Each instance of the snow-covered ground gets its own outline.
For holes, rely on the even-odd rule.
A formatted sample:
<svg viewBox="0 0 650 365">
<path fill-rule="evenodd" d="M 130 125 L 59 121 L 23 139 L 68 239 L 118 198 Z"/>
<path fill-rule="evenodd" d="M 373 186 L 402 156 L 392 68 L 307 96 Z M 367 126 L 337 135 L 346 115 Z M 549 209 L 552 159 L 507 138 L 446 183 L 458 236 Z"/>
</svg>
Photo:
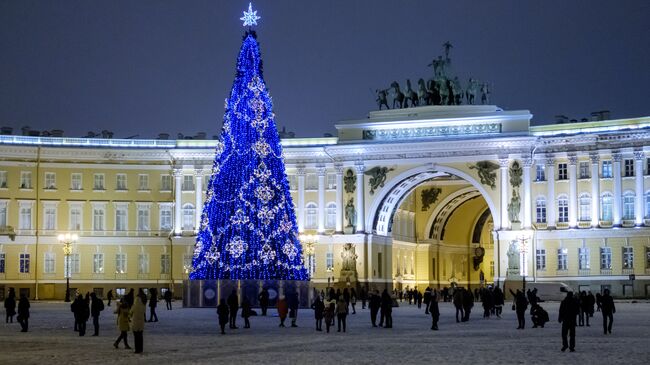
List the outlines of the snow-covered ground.
<svg viewBox="0 0 650 365">
<path fill-rule="evenodd" d="M 266 364 L 414 364 L 418 363 L 457 364 L 644 364 L 650 364 L 650 303 L 617 303 L 612 335 L 603 335 L 601 313 L 594 314 L 591 327 L 577 327 L 577 353 L 561 352 L 560 326 L 557 322 L 558 303 L 542 303 L 552 317 L 546 328 L 531 329 L 528 315 L 526 330 L 516 330 L 515 313 L 507 306 L 503 319 L 483 319 L 481 308 L 476 307 L 469 322 L 456 324 L 451 303 L 441 303 L 440 331 L 430 331 L 430 317 L 414 306 L 404 305 L 394 309 L 394 329 L 374 328 L 370 326 L 368 310 L 358 310 L 356 315 L 349 316 L 347 333 L 328 333 L 314 331 L 312 310 L 299 311 L 299 328 L 278 328 L 278 317 L 252 317 L 252 329 L 243 329 L 243 320 L 238 318 L 239 329 L 228 331 L 226 336 L 218 333 L 216 313 L 213 309 L 181 309 L 176 301 L 174 311 L 165 311 L 164 304 L 158 308 L 160 323 L 147 323 L 144 334 L 144 354 L 138 355 L 122 348 L 115 350 L 112 345 L 118 334 L 111 306 L 102 313 L 100 337 L 92 337 L 92 322 L 88 323 L 87 337 L 80 337 L 72 330 L 73 318 L 68 304 L 34 302 L 32 306 L 29 333 L 20 333 L 18 324 L 0 324 L 0 364 L 127 364 L 147 362 L 153 364 L 245 364 L 249 363 Z M 133 347 L 133 337 L 129 332 L 129 344 Z"/>
</svg>

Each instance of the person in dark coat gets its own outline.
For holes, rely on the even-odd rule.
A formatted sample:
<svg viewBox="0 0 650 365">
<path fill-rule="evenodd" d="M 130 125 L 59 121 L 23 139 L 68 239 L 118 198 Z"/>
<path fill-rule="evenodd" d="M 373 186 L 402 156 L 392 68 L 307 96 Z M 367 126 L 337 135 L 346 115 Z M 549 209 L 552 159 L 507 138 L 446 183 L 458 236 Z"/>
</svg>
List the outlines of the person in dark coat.
<svg viewBox="0 0 650 365">
<path fill-rule="evenodd" d="M 578 326 L 584 326 L 586 322 L 586 326 L 590 326 L 589 321 L 589 299 L 588 299 L 586 291 L 581 291 L 579 297 L 579 313 Z"/>
<path fill-rule="evenodd" d="M 128 294 L 124 296 L 125 301 L 129 308 L 130 308 L 133 306 L 134 302 L 134 290 L 135 289 L 131 288 Z"/>
<path fill-rule="evenodd" d="M 232 329 L 237 329 L 236 322 L 236 318 L 239 306 L 239 302 L 236 290 L 234 289 L 233 289 L 227 299 L 227 303 L 229 308 L 229 328 Z"/>
<path fill-rule="evenodd" d="M 291 319 L 291 327 L 298 327 L 296 323 L 297 321 L 297 317 L 299 305 L 299 295 L 296 291 L 296 293 L 292 293 L 288 294 L 287 298 L 287 302 L 289 310 L 289 316 Z"/>
<path fill-rule="evenodd" d="M 432 319 L 432 325 L 431 330 L 438 330 L 438 323 L 440 314 L 439 310 L 438 301 L 438 297 L 436 293 L 434 292 L 429 299 L 428 310 L 428 311 L 431 315 Z"/>
<path fill-rule="evenodd" d="M 587 315 L 588 313 L 589 317 L 593 317 L 594 311 L 595 302 L 595 298 L 591 291 L 588 291 L 587 296 Z"/>
<path fill-rule="evenodd" d="M 311 306 L 311 307 L 314 311 L 314 314 L 316 322 L 316 331 L 322 331 L 322 322 L 324 315 L 325 306 L 323 302 L 318 295 L 315 299 Z"/>
<path fill-rule="evenodd" d="M 464 290 L 460 288 L 456 288 L 454 291 L 453 298 L 453 304 L 456 310 L 456 321 L 457 323 L 464 319 L 463 302 L 463 293 L 462 293 Z M 460 315 L 460 320 L 459 317 L 459 313 Z"/>
<path fill-rule="evenodd" d="M 17 319 L 21 326 L 21 332 L 27 332 L 28 328 L 30 313 L 30 304 L 28 299 L 25 294 L 21 294 L 20 299 L 18 304 Z"/>
<path fill-rule="evenodd" d="M 217 307 L 217 309 L 218 319 L 222 335 L 225 334 L 225 326 L 229 321 L 230 316 L 229 315 L 229 307 L 226 303 L 226 302 L 225 298 L 221 298 L 220 303 Z"/>
<path fill-rule="evenodd" d="M 16 307 L 15 292 L 13 288 L 10 288 L 9 291 L 8 295 L 4 302 L 4 306 L 6 313 L 6 323 L 13 323 L 13 317 L 15 316 L 16 312 Z"/>
<path fill-rule="evenodd" d="M 596 293 L 595 298 L 596 307 L 596 311 L 600 312 L 601 310 L 602 297 L 601 293 Z"/>
<path fill-rule="evenodd" d="M 166 309 L 168 310 L 172 310 L 172 294 L 171 290 L 166 290 L 164 294 L 163 293 L 163 297 L 166 303 Z"/>
<path fill-rule="evenodd" d="M 333 322 L 335 315 L 335 302 L 334 300 L 330 300 L 324 311 L 324 318 L 326 326 L 326 332 L 328 333 L 330 332 L 330 328 L 333 324 Z"/>
<path fill-rule="evenodd" d="M 149 292 L 150 294 L 149 306 L 150 308 L 150 317 L 148 321 L 149 322 L 158 322 L 158 318 L 156 313 L 156 309 L 158 300 L 157 293 L 157 289 L 155 288 L 150 288 Z"/>
<path fill-rule="evenodd" d="M 545 323 L 549 321 L 549 317 L 547 312 L 538 304 L 536 303 L 531 306 L 531 319 L 533 324 L 533 328 L 535 328 L 539 327 L 544 328 Z"/>
<path fill-rule="evenodd" d="M 344 300 L 346 304 L 346 310 L 349 314 L 350 295 L 350 293 L 347 288 L 344 288 L 342 295 Z M 338 306 L 338 303 L 337 304 Z"/>
<path fill-rule="evenodd" d="M 115 298 L 113 297 L 113 293 L 112 289 L 107 292 L 107 302 L 108 300 L 107 306 L 110 307 L 111 301 Z"/>
<path fill-rule="evenodd" d="M 515 294 L 510 288 L 510 292 L 514 297 L 514 303 L 518 321 L 518 325 L 517 329 L 525 329 L 525 312 L 528 306 L 528 301 L 524 293 L 518 289 Z"/>
<path fill-rule="evenodd" d="M 262 317 L 267 315 L 267 310 L 269 303 L 269 293 L 267 288 L 263 288 L 262 292 L 259 294 L 258 298 L 260 305 L 261 309 L 261 313 Z"/>
<path fill-rule="evenodd" d="M 465 322 L 469 321 L 470 313 L 471 315 L 471 310 L 474 304 L 474 297 L 470 291 L 468 290 L 463 290 L 462 303 L 464 313 L 464 317 L 462 321 Z"/>
<path fill-rule="evenodd" d="M 381 306 L 381 298 L 377 290 L 374 290 L 376 291 L 370 293 L 369 304 L 370 314 L 372 325 L 373 327 L 377 327 L 376 321 L 377 317 L 377 315 Z"/>
<path fill-rule="evenodd" d="M 367 292 L 365 288 L 366 287 L 362 287 L 360 291 L 360 297 L 362 304 L 362 309 L 365 309 L 366 307 L 367 296 Z"/>
<path fill-rule="evenodd" d="M 494 302 L 493 293 L 492 291 L 486 288 L 483 288 L 480 295 L 482 301 L 482 305 L 484 310 L 483 318 L 489 318 L 491 313 L 494 306 Z"/>
<path fill-rule="evenodd" d="M 616 311 L 613 299 L 610 295 L 609 289 L 605 289 L 603 294 L 601 297 L 601 311 L 603 318 L 603 326 L 604 334 L 611 334 L 612 327 L 613 321 L 613 315 Z"/>
<path fill-rule="evenodd" d="M 89 316 L 90 312 L 88 304 L 84 298 L 80 293 L 75 299 L 71 305 L 71 311 L 73 312 L 75 321 L 76 327 L 80 336 L 84 336 L 86 329 L 86 323 Z"/>
<path fill-rule="evenodd" d="M 431 298 L 432 291 L 430 287 L 427 287 L 424 292 L 423 297 L 423 302 L 425 306 L 425 314 L 429 314 L 429 305 Z"/>
<path fill-rule="evenodd" d="M 493 293 L 493 297 L 494 307 L 495 313 L 498 318 L 501 318 L 504 302 L 504 295 L 502 290 L 501 290 L 498 286 L 494 288 Z"/>
<path fill-rule="evenodd" d="M 250 303 L 247 297 L 243 297 L 242 303 L 241 307 L 242 311 L 241 315 L 245 322 L 244 328 L 250 328 L 250 324 L 249 317 L 251 316 L 252 312 Z"/>
<path fill-rule="evenodd" d="M 392 328 L 392 297 L 388 293 L 387 289 L 384 289 L 381 296 L 381 307 L 382 317 L 385 321 L 384 328 Z"/>
<path fill-rule="evenodd" d="M 579 303 L 573 296 L 573 292 L 568 292 L 565 298 L 561 303 L 559 311 L 559 316 L 558 320 L 562 325 L 562 339 L 563 345 L 561 349 L 564 352 L 568 347 L 572 353 L 575 351 L 575 338 L 576 320 L 579 310 Z M 567 341 L 567 334 L 569 337 L 569 341 Z"/>
<path fill-rule="evenodd" d="M 90 294 L 91 300 L 91 308 L 90 310 L 93 321 L 94 332 L 93 336 L 98 336 L 99 332 L 99 320 L 100 312 L 104 310 L 104 305 L 102 300 L 98 298 L 94 292 Z"/>
</svg>

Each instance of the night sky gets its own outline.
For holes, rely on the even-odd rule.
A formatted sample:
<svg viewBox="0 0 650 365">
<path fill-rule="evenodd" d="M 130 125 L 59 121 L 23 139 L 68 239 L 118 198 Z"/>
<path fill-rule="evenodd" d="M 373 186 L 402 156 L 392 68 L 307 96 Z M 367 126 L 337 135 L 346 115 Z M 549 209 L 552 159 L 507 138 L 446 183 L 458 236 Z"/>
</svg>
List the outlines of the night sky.
<svg viewBox="0 0 650 365">
<path fill-rule="evenodd" d="M 435 1 L 321 0 L 317 1 L 257 0 L 252 5 L 261 17 L 257 31 L 264 62 L 265 79 L 273 97 L 277 124 L 295 132 L 300 137 L 314 137 L 335 132 L 334 124 L 343 120 L 365 118 L 369 111 L 377 109 L 373 89 L 386 88 L 395 80 L 404 85 L 406 79 L 432 78 L 432 69 L 427 66 L 434 57 L 443 54 L 442 43 L 450 40 L 454 71 L 465 85 L 469 75 L 491 84 L 491 102 L 505 109 L 529 109 L 534 115 L 533 124 L 553 123 L 553 115 L 562 114 L 572 118 L 588 117 L 591 111 L 610 110 L 612 119 L 650 115 L 650 0 L 604 1 L 589 0 Z M 127 1 L 48 1 L 0 0 L 0 125 L 18 129 L 26 124 L 37 130 L 64 129 L 66 136 L 85 136 L 88 131 L 112 130 L 116 139 L 132 136 L 149 139 L 162 133 L 193 135 L 202 130 L 211 136 L 220 132 L 224 103 L 234 78 L 235 63 L 244 31 L 240 19 L 248 1 L 131 0 Z"/>
</svg>

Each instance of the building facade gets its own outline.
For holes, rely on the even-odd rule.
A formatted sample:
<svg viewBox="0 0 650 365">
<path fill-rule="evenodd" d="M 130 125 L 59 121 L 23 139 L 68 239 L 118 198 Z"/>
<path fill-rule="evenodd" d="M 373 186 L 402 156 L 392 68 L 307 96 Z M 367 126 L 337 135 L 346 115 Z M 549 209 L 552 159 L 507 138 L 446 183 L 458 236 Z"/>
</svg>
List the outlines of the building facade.
<svg viewBox="0 0 650 365">
<path fill-rule="evenodd" d="M 575 289 L 597 291 L 608 287 L 617 296 L 649 296 L 650 287 L 650 117 L 530 127 L 529 111 L 504 111 L 496 106 L 433 106 L 373 112 L 365 119 L 337 124 L 338 137 L 282 140 L 288 177 L 304 248 L 314 287 L 364 285 L 371 287 L 443 287 L 453 285 L 475 287 L 497 282 L 565 283 Z M 121 293 L 133 287 L 172 289 L 178 294 L 191 268 L 195 237 L 216 140 L 133 140 L 8 136 L 0 136 L 0 297 L 10 286 L 39 299 L 63 299 L 68 277 L 71 290 Z M 70 255 L 65 255 L 58 234 L 77 233 Z"/>
</svg>

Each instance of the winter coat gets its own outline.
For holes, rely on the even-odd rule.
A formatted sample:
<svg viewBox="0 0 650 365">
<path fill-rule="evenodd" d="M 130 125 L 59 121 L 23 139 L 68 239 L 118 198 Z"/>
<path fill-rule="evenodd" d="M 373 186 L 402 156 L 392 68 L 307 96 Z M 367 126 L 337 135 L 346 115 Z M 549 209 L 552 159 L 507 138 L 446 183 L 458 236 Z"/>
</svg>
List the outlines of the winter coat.
<svg viewBox="0 0 650 365">
<path fill-rule="evenodd" d="M 239 302 L 238 297 L 236 293 L 232 293 L 228 296 L 227 300 L 227 304 L 229 307 L 230 311 L 234 311 L 235 312 L 238 310 L 239 306 Z"/>
<path fill-rule="evenodd" d="M 142 302 L 141 298 L 137 297 L 134 301 L 134 303 L 130 310 L 131 318 L 131 328 L 133 332 L 139 332 L 144 330 L 145 321 L 146 305 Z"/>
<path fill-rule="evenodd" d="M 439 307 L 437 299 L 434 295 L 430 299 L 429 307 L 429 311 L 433 319 L 438 320 L 440 315 Z"/>
<path fill-rule="evenodd" d="M 241 309 L 242 309 L 241 313 L 241 317 L 243 318 L 247 318 L 251 316 L 251 306 L 247 299 L 242 302 Z"/>
<path fill-rule="evenodd" d="M 96 317 L 100 315 L 100 312 L 104 310 L 104 305 L 102 300 L 96 297 L 92 299 L 91 306 L 91 316 Z"/>
<path fill-rule="evenodd" d="M 118 306 L 114 313 L 117 314 L 117 325 L 119 330 L 122 331 L 129 331 L 130 314 L 129 311 L 128 305 L 121 305 L 119 306 Z"/>
<path fill-rule="evenodd" d="M 320 300 L 316 300 L 311 306 L 311 307 L 314 311 L 315 319 L 322 319 L 324 315 L 325 306 L 323 302 Z"/>
<path fill-rule="evenodd" d="M 8 316 L 12 316 L 16 314 L 16 301 L 14 297 L 10 296 L 5 299 L 4 304 L 5 310 L 6 308 L 6 313 Z"/>
<path fill-rule="evenodd" d="M 384 313 L 388 313 L 392 312 L 392 299 L 385 289 L 381 296 L 381 309 Z"/>
<path fill-rule="evenodd" d="M 29 311 L 30 305 L 29 300 L 25 297 L 21 297 L 18 304 L 18 309 L 17 313 L 19 318 L 26 319 L 28 319 L 30 315 Z"/>
<path fill-rule="evenodd" d="M 347 304 L 343 298 L 340 298 L 337 302 L 336 309 L 336 313 L 339 314 L 346 314 L 347 312 Z"/>
<path fill-rule="evenodd" d="M 333 302 L 329 302 L 324 312 L 324 318 L 327 323 L 331 323 L 332 319 L 333 319 L 335 314 L 334 315 L 335 309 L 334 304 Z"/>
<path fill-rule="evenodd" d="M 558 321 L 565 324 L 569 326 L 576 326 L 576 317 L 579 312 L 579 306 L 578 302 L 575 298 L 571 296 L 567 296 L 561 303 L 559 311 L 559 316 Z"/>
<path fill-rule="evenodd" d="M 610 295 L 606 294 L 601 297 L 601 310 L 603 314 L 611 314 L 616 312 L 614 303 L 613 299 Z"/>
<path fill-rule="evenodd" d="M 218 305 L 217 308 L 217 312 L 218 316 L 219 324 L 224 324 L 228 323 L 229 319 L 229 308 L 227 304 L 223 304 Z"/>
<path fill-rule="evenodd" d="M 279 317 L 283 319 L 287 317 L 288 311 L 288 305 L 286 299 L 279 299 L 277 303 L 277 309 Z"/>
</svg>

